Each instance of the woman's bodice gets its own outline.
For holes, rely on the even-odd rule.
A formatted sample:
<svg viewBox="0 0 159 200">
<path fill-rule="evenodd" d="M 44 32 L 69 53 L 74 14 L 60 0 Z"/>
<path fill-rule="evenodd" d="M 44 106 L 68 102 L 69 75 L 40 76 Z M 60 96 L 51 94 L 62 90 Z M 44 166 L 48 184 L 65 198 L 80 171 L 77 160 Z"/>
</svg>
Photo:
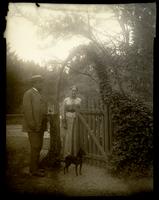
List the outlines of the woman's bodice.
<svg viewBox="0 0 159 200">
<path fill-rule="evenodd" d="M 75 110 L 80 108 L 81 103 L 81 99 L 77 97 L 78 98 L 73 99 L 69 97 L 65 99 L 64 102 L 65 111 L 68 112 L 75 112 Z"/>
<path fill-rule="evenodd" d="M 73 99 L 69 97 L 67 97 L 66 99 L 65 97 L 64 104 L 64 111 L 66 115 L 66 116 L 71 117 L 75 117 L 75 110 L 79 109 L 81 104 L 81 99 L 77 97 L 78 98 Z"/>
</svg>

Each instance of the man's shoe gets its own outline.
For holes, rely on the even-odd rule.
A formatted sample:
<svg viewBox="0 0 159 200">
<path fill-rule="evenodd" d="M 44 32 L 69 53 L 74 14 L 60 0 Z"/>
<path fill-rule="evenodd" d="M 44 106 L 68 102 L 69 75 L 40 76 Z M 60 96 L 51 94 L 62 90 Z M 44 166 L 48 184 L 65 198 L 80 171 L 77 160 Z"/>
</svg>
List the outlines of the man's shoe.
<svg viewBox="0 0 159 200">
<path fill-rule="evenodd" d="M 31 176 L 44 177 L 45 175 L 45 173 L 43 172 L 38 171 L 36 172 L 29 173 L 31 174 Z"/>
<path fill-rule="evenodd" d="M 45 172 L 45 170 L 41 168 L 38 170 L 43 173 Z"/>
</svg>

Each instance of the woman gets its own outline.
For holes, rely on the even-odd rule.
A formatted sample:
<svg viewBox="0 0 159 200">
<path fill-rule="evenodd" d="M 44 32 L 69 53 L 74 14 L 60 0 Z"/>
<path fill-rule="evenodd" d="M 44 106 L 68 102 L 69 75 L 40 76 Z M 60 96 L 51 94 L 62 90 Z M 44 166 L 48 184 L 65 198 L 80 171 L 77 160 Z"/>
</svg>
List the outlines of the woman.
<svg viewBox="0 0 159 200">
<path fill-rule="evenodd" d="M 71 90 L 71 94 L 70 97 L 65 98 L 63 102 L 63 106 L 62 123 L 63 141 L 63 157 L 65 157 L 70 154 L 76 156 L 78 150 L 77 143 L 77 133 L 74 131 L 73 131 L 75 119 L 76 116 L 75 111 L 80 108 L 81 104 L 81 100 L 77 95 L 78 90 L 76 86 L 73 86 Z"/>
</svg>

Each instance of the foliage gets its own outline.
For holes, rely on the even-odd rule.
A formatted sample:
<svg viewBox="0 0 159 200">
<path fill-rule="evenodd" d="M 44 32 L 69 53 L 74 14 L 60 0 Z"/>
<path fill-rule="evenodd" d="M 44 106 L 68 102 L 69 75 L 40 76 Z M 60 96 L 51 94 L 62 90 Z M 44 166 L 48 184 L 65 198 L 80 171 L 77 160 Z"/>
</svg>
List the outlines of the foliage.
<svg viewBox="0 0 159 200">
<path fill-rule="evenodd" d="M 111 104 L 112 106 L 112 110 L 113 136 L 113 142 L 112 153 L 109 159 L 109 165 L 111 173 L 116 173 L 122 176 L 125 172 L 130 175 L 133 172 L 137 171 L 140 173 L 144 174 L 144 170 L 148 168 L 152 165 L 153 157 L 153 119 L 152 112 L 141 102 L 136 101 L 132 99 L 126 99 L 121 96 L 116 94 L 116 95 L 112 96 L 112 100 Z"/>
<path fill-rule="evenodd" d="M 155 34 L 155 4 L 131 4 L 123 6 L 121 5 L 113 9 L 119 22 L 122 28 L 123 32 L 122 32 L 125 37 L 125 41 L 120 47 L 121 54 L 117 57 L 117 61 L 120 72 L 122 67 L 125 72 L 125 76 L 123 80 L 123 86 L 129 94 L 141 100 L 144 98 L 147 102 L 152 102 L 152 93 L 153 89 L 152 86 L 153 82 L 152 78 L 153 68 L 152 69 L 153 61 L 153 45 Z M 123 68 L 123 64 L 125 65 Z"/>
</svg>

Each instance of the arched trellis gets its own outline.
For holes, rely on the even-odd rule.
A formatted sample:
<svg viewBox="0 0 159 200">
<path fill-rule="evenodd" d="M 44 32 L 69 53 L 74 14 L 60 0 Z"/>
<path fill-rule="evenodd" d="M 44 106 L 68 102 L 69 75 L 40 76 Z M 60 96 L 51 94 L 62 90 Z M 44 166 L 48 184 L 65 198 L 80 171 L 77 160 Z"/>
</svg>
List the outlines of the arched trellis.
<svg viewBox="0 0 159 200">
<path fill-rule="evenodd" d="M 94 60 L 97 55 L 93 50 L 90 51 L 86 45 L 82 45 L 82 48 L 81 46 L 72 51 L 72 52 L 68 57 L 63 63 L 60 70 L 59 77 L 56 87 L 56 96 L 55 105 L 54 114 L 49 114 L 48 119 L 49 117 L 50 125 L 50 148 L 48 153 L 46 157 L 42 160 L 42 164 L 45 163 L 45 165 L 50 165 L 52 166 L 57 164 L 58 165 L 59 165 L 58 161 L 60 160 L 60 152 L 61 148 L 60 135 L 60 110 L 59 105 L 60 97 L 61 85 L 63 77 L 63 73 L 68 63 L 76 54 L 80 52 L 83 52 L 88 55 L 87 56 L 95 62 L 97 62 L 98 67 L 100 67 L 99 69 L 95 68 L 97 75 L 102 79 L 101 74 L 103 77 L 103 72 L 100 68 L 104 65 L 100 63 L 100 58 L 99 58 L 96 60 Z M 105 86 L 107 91 L 110 95 L 111 91 L 112 91 L 110 86 L 108 82 Z M 105 70 L 104 77 L 107 77 L 107 74 Z"/>
</svg>

